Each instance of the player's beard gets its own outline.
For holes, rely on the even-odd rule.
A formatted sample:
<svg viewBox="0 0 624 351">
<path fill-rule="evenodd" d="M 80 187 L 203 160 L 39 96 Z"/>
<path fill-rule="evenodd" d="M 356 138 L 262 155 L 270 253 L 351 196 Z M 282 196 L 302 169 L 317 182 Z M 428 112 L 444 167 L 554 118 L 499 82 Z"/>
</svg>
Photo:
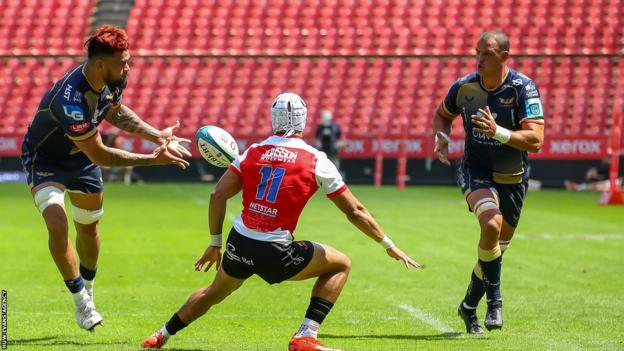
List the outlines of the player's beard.
<svg viewBox="0 0 624 351">
<path fill-rule="evenodd" d="M 111 79 L 110 77 L 111 75 L 109 74 L 105 81 L 110 90 L 113 91 L 117 89 L 122 90 L 126 88 L 127 84 L 127 74 L 126 76 L 121 78 L 122 79 Z"/>
<path fill-rule="evenodd" d="M 110 90 L 113 91 L 116 89 L 118 89 L 122 90 L 126 88 L 127 84 L 127 77 L 122 79 L 107 81 L 106 83 Z"/>
</svg>

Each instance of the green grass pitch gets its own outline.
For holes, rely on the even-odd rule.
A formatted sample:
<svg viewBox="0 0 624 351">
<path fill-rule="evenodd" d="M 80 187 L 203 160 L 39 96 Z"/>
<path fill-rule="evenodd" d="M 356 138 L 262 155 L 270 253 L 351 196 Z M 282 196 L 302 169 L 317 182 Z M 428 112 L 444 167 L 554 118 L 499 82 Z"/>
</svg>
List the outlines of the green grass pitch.
<svg viewBox="0 0 624 351">
<path fill-rule="evenodd" d="M 478 227 L 474 216 L 469 213 L 457 187 L 411 187 L 402 193 L 390 187 L 377 189 L 357 185 L 351 188 L 399 246 L 427 268 L 411 272 L 388 257 L 381 248 L 350 225 L 330 201 L 317 193 L 304 211 L 295 236 L 328 244 L 346 253 L 353 261 L 352 273 L 341 296 L 322 328 L 320 338 L 329 346 L 346 350 L 624 350 L 624 207 L 599 207 L 596 194 L 553 191 L 529 192 L 517 234 L 503 263 L 504 329 L 479 338 L 463 335 L 463 324 L 456 315 L 456 307 L 463 296 L 476 255 Z M 45 226 L 24 184 L 0 184 L 0 288 L 8 291 L 8 350 L 137 350 L 142 339 L 161 326 L 195 289 L 208 285 L 215 273 L 195 273 L 192 265 L 208 243 L 207 206 L 211 184 L 154 184 L 139 186 L 106 185 L 105 214 L 101 224 L 102 248 L 94 299 L 106 323 L 93 334 L 78 329 L 73 316 L 73 305 L 48 252 Z M 168 350 L 286 350 L 289 339 L 303 318 L 313 281 L 286 283 L 271 287 L 255 276 L 223 303 L 169 341 Z M 240 196 L 230 201 L 226 231 L 230 228 L 231 219 L 240 209 Z M 480 306 L 479 314 L 483 320 L 484 306 Z"/>
</svg>

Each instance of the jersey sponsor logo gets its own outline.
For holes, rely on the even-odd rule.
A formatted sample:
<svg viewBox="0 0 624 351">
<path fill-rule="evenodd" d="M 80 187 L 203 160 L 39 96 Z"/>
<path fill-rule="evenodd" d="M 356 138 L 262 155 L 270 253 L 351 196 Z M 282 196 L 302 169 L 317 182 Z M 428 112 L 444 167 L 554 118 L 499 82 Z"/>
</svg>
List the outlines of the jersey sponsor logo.
<svg viewBox="0 0 624 351">
<path fill-rule="evenodd" d="M 80 91 L 76 90 L 72 99 L 73 102 L 77 102 L 78 103 L 82 102 L 82 93 Z"/>
<path fill-rule="evenodd" d="M 539 94 L 534 84 L 532 82 L 528 84 L 525 90 L 526 92 L 526 97 L 528 98 L 537 97 Z"/>
<path fill-rule="evenodd" d="M 75 121 L 82 121 L 85 119 L 84 115 L 84 111 L 80 106 L 72 105 L 63 105 L 63 109 L 66 116 L 71 118 Z"/>
<path fill-rule="evenodd" d="M 45 177 L 50 177 L 55 175 L 55 173 L 51 172 L 39 171 L 41 172 L 36 172 L 35 174 L 40 177 L 44 178 Z"/>
<path fill-rule="evenodd" d="M 91 123 L 88 121 L 84 121 L 86 122 L 78 123 L 77 123 L 69 125 L 69 128 L 72 132 L 77 133 L 83 133 L 90 129 Z"/>
<path fill-rule="evenodd" d="M 512 97 L 507 99 L 503 98 L 499 98 L 499 102 L 501 106 L 509 106 L 513 105 L 514 101 L 515 101 L 515 97 Z"/>
<path fill-rule="evenodd" d="M 526 110 L 527 118 L 538 117 L 543 117 L 543 110 L 541 102 L 542 101 L 538 98 L 531 98 L 526 100 L 525 105 Z"/>
<path fill-rule="evenodd" d="M 261 157 L 261 161 L 292 163 L 296 161 L 298 154 L 297 152 L 290 151 L 286 149 L 281 147 L 276 147 L 278 148 L 273 148 L 265 151 Z"/>
<path fill-rule="evenodd" d="M 248 209 L 251 211 L 267 216 L 272 217 L 276 217 L 278 214 L 278 209 L 274 208 L 253 202 L 249 205 Z"/>
<path fill-rule="evenodd" d="M 515 86 L 521 86 L 523 83 L 521 79 L 513 79 L 512 81 L 512 85 Z"/>
<path fill-rule="evenodd" d="M 67 84 L 66 88 L 65 88 L 63 96 L 68 102 L 70 99 L 70 98 L 72 87 L 71 85 Z"/>
</svg>

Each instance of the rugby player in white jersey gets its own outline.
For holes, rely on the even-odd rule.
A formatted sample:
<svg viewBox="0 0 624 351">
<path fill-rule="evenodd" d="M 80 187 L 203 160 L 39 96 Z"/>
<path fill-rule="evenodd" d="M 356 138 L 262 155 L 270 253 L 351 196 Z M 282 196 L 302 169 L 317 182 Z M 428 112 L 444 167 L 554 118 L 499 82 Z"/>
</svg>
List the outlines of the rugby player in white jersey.
<svg viewBox="0 0 624 351">
<path fill-rule="evenodd" d="M 168 338 L 187 326 L 240 287 L 246 279 L 256 274 L 269 283 L 274 284 L 287 280 L 294 281 L 317 278 L 303 322 L 290 341 L 288 351 L 332 351 L 316 339 L 321 324 L 335 303 L 349 275 L 351 263 L 347 256 L 328 245 L 305 241 L 295 241 L 293 234 L 299 217 L 309 198 L 320 188 L 359 230 L 380 244 L 389 256 L 404 263 L 407 268 L 420 268 L 419 264 L 404 253 L 390 240 L 364 206 L 357 200 L 344 183 L 340 174 L 325 154 L 308 145 L 301 139 L 306 123 L 307 109 L 303 100 L 296 94 L 284 93 L 277 97 L 271 107 L 271 121 L 274 135 L 263 141 L 253 145 L 238 159 L 233 162 L 221 178 L 210 196 L 209 219 L 211 243 L 195 264 L 196 271 L 207 270 L 214 265 L 218 271 L 211 285 L 197 290 L 160 330 L 148 337 L 141 345 L 145 348 L 161 348 Z M 243 210 L 235 219 L 227 240 L 225 252 L 221 262 L 222 232 L 227 200 L 242 190 Z"/>
</svg>

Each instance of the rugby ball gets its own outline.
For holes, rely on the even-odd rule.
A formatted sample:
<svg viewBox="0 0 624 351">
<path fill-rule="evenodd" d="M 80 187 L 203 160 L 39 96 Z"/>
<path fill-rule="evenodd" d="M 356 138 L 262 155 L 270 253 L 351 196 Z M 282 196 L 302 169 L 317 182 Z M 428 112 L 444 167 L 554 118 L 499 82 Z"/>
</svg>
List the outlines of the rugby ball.
<svg viewBox="0 0 624 351">
<path fill-rule="evenodd" d="M 196 144 L 200 154 L 206 161 L 215 166 L 223 168 L 228 167 L 232 161 L 238 157 L 239 153 L 238 146 L 234 138 L 226 131 L 216 126 L 207 125 L 200 128 L 196 134 Z"/>
</svg>

